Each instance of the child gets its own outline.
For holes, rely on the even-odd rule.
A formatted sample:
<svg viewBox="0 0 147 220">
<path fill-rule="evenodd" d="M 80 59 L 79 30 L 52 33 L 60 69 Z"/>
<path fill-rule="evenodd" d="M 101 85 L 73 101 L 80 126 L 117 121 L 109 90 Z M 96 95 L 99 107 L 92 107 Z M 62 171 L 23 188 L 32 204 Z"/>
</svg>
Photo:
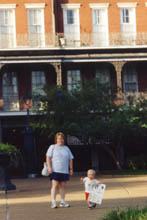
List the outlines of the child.
<svg viewBox="0 0 147 220">
<path fill-rule="evenodd" d="M 100 182 L 96 179 L 95 178 L 95 174 L 96 174 L 95 170 L 91 169 L 87 171 L 87 177 L 83 178 L 82 176 L 81 180 L 85 185 L 85 195 L 88 205 L 88 209 L 92 209 L 96 207 L 96 204 L 89 201 L 88 202 L 89 192 L 89 188 L 94 184 L 100 184 Z"/>
</svg>

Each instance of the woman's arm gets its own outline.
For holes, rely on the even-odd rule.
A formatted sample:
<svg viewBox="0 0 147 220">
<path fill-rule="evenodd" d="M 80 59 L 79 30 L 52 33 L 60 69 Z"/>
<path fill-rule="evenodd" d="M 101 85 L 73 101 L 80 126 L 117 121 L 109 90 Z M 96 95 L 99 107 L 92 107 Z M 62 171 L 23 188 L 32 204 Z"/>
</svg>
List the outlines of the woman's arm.
<svg viewBox="0 0 147 220">
<path fill-rule="evenodd" d="M 69 166 L 70 172 L 69 172 L 72 177 L 73 173 L 73 160 L 70 160 L 69 162 Z"/>
<path fill-rule="evenodd" d="M 52 171 L 51 162 L 51 158 L 47 156 L 46 155 L 46 160 L 48 168 L 48 171 L 51 175 Z"/>
</svg>

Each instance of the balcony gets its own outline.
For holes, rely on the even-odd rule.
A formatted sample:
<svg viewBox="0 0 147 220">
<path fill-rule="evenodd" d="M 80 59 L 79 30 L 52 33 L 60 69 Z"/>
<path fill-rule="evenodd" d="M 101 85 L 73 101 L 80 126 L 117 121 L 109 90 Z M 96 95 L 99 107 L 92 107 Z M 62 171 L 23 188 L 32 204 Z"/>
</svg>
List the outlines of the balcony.
<svg viewBox="0 0 147 220">
<path fill-rule="evenodd" d="M 109 34 L 109 39 L 107 39 L 103 38 L 98 32 L 98 35 L 90 33 L 81 33 L 80 36 L 79 40 L 76 39 L 74 35 L 70 34 L 66 35 L 63 34 L 65 33 L 55 34 L 51 34 L 51 33 L 43 35 L 39 34 L 27 35 L 29 34 L 18 34 L 16 35 L 16 39 L 14 39 L 14 35 L 12 36 L 0 35 L 0 49 L 8 49 L 37 48 L 65 48 L 94 47 L 92 48 L 101 47 L 114 47 L 129 46 L 127 47 L 136 46 L 142 46 L 147 45 L 147 32 L 140 32 L 136 34 L 132 33 L 118 33 L 112 32 L 110 33 Z"/>
</svg>

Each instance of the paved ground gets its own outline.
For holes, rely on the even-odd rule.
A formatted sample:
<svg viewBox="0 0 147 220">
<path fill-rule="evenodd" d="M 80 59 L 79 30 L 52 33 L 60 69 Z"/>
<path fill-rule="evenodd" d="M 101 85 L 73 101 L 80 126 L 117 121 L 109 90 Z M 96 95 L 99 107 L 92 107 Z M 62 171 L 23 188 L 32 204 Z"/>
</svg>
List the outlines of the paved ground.
<svg viewBox="0 0 147 220">
<path fill-rule="evenodd" d="M 100 180 L 107 185 L 107 187 L 102 205 L 98 207 L 94 210 L 88 210 L 84 197 L 83 185 L 79 182 L 79 177 L 72 177 L 68 185 L 67 194 L 67 200 L 70 201 L 71 207 L 69 208 L 59 208 L 53 211 L 50 207 L 50 183 L 47 178 L 27 179 L 16 179 L 11 181 L 16 184 L 17 190 L 15 191 L 9 191 L 8 195 L 9 213 L 9 220 L 61 220 L 98 220 L 108 212 L 109 210 L 117 208 L 134 207 L 138 206 L 142 207 L 147 204 L 147 176 L 131 177 L 110 177 L 101 177 Z M 0 220 L 6 220 L 5 209 L 5 196 L 4 192 L 0 192 Z M 58 200 L 59 202 L 59 195 Z"/>
</svg>

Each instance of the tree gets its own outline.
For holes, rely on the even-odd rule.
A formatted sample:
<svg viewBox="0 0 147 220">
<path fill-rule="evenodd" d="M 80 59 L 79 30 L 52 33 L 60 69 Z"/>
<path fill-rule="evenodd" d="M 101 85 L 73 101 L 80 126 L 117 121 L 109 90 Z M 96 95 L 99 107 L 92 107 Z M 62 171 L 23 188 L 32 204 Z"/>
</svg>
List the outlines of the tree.
<svg viewBox="0 0 147 220">
<path fill-rule="evenodd" d="M 139 128 L 141 134 L 143 127 L 143 122 L 145 115 L 139 110 L 141 107 L 141 100 L 136 105 L 132 104 L 124 104 L 117 107 L 114 103 L 114 96 L 110 89 L 109 84 L 102 84 L 98 80 L 86 82 L 82 88 L 78 87 L 70 92 L 67 91 L 63 88 L 54 87 L 54 88 L 45 91 L 46 95 L 36 97 L 41 103 L 42 109 L 38 111 L 39 116 L 40 119 L 35 122 L 35 127 L 40 129 L 40 132 L 49 136 L 49 137 L 54 136 L 55 133 L 61 131 L 65 133 L 65 135 L 69 135 L 77 137 L 84 145 L 92 145 L 94 147 L 102 146 L 104 150 L 106 150 L 114 161 L 118 169 L 122 169 L 121 158 L 121 152 L 122 146 L 124 142 L 125 137 L 136 132 Z"/>
</svg>

